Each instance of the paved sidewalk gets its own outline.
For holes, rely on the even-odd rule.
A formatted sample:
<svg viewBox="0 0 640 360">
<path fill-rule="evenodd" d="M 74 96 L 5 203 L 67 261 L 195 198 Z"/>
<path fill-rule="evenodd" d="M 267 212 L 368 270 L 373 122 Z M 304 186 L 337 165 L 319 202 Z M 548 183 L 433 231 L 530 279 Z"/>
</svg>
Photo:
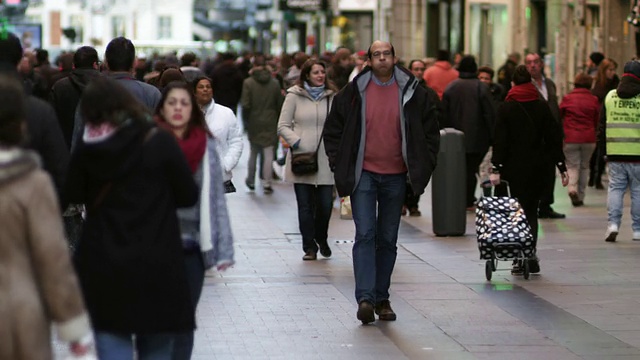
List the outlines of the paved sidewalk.
<svg viewBox="0 0 640 360">
<path fill-rule="evenodd" d="M 351 259 L 351 252 L 354 230 L 352 221 L 340 220 L 336 210 L 330 224 L 330 238 L 333 257 L 303 263 L 294 192 L 291 184 L 275 183 L 273 195 L 263 195 L 258 185 L 256 192 L 247 192 L 244 186 L 246 155 L 233 178 L 239 192 L 228 197 L 236 242 L 236 266 L 222 274 L 208 273 L 199 309 L 194 359 L 583 359 L 640 359 L 640 243 L 631 241 L 630 216 L 625 212 L 618 243 L 605 243 L 603 235 L 606 227 L 606 191 L 588 190 L 585 208 L 572 208 L 563 188 L 557 187 L 555 210 L 568 213 L 565 220 L 542 220 L 539 247 L 542 272 L 528 280 L 510 275 L 509 271 L 495 272 L 492 283 L 485 280 L 484 262 L 479 260 L 472 214 L 467 215 L 467 236 L 452 238 L 434 237 L 431 230 L 430 188 L 421 201 L 422 217 L 404 218 L 400 231 L 398 258 L 391 288 L 391 302 L 398 316 L 397 322 L 377 322 L 363 327 L 355 317 L 356 308 Z M 503 261 L 499 266 L 507 270 L 509 264 Z"/>
</svg>

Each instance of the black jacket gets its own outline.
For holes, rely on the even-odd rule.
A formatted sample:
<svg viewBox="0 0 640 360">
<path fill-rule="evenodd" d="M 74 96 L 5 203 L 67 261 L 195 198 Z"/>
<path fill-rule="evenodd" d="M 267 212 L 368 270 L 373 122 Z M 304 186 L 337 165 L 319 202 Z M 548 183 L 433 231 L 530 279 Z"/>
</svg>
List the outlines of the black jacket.
<svg viewBox="0 0 640 360">
<path fill-rule="evenodd" d="M 450 83 L 446 88 L 443 94 L 442 102 L 443 112 L 443 121 L 441 121 L 441 127 L 452 127 L 465 133 L 465 149 L 467 153 L 476 153 L 485 154 L 491 145 L 493 138 L 493 132 L 495 124 L 495 114 L 490 92 L 488 87 L 479 81 L 474 73 L 464 73 L 460 73 L 460 78 Z"/>
<path fill-rule="evenodd" d="M 99 71 L 90 67 L 89 69 L 74 69 L 68 77 L 58 80 L 53 86 L 51 93 L 51 102 L 56 112 L 68 149 L 70 149 L 73 132 L 76 108 L 79 102 L 83 91 L 90 81 L 102 75 Z"/>
<path fill-rule="evenodd" d="M 64 190 L 67 202 L 87 204 L 88 213 L 81 239 L 74 255 L 74 262 L 93 325 L 97 331 L 138 333 L 180 332 L 194 330 L 194 311 L 190 299 L 176 208 L 194 205 L 198 198 L 198 190 L 184 157 L 173 135 L 161 130 L 144 141 L 150 125 L 139 122 L 125 125 L 107 140 L 92 144 L 80 143 L 72 158 L 68 180 Z"/>
<path fill-rule="evenodd" d="M 365 120 L 363 116 L 366 106 L 362 96 L 372 76 L 371 67 L 366 67 L 353 81 L 349 83 L 335 96 L 331 110 L 324 126 L 323 139 L 330 166 L 334 173 L 336 187 L 340 196 L 347 196 L 351 194 L 358 183 L 361 174 L 364 154 L 364 136 L 363 131 Z M 400 87 L 404 104 L 401 114 L 401 126 L 403 138 L 403 157 L 408 170 L 408 177 L 415 195 L 422 194 L 436 165 L 440 137 L 438 121 L 439 117 L 437 101 L 433 96 L 434 92 L 428 92 L 418 85 L 417 79 L 408 70 L 395 66 L 394 75 Z"/>
</svg>

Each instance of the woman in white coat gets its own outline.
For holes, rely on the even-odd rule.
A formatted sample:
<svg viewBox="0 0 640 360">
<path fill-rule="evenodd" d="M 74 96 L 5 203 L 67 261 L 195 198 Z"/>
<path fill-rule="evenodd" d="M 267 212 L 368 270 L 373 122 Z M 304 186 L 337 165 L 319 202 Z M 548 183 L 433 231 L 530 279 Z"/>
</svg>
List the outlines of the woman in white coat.
<svg viewBox="0 0 640 360">
<path fill-rule="evenodd" d="M 302 237 L 304 255 L 302 260 L 316 260 L 318 249 L 323 257 L 331 257 L 331 250 L 328 244 L 328 228 L 332 210 L 334 181 L 321 138 L 325 120 L 329 111 L 332 99 L 336 92 L 334 86 L 327 80 L 325 64 L 314 59 L 310 59 L 304 63 L 297 84 L 289 88 L 282 109 L 278 124 L 278 133 L 289 144 L 291 151 L 287 154 L 285 180 L 294 183 L 298 212 L 299 227 Z M 291 153 L 310 152 L 317 150 L 318 171 L 314 174 L 302 175 L 294 175 L 291 170 Z"/>
<path fill-rule="evenodd" d="M 204 114 L 208 128 L 216 139 L 217 148 L 221 161 L 224 172 L 223 177 L 225 184 L 225 192 L 235 192 L 235 188 L 231 182 L 232 176 L 232 171 L 237 165 L 242 153 L 243 145 L 242 131 L 235 115 L 230 108 L 215 103 L 213 99 L 213 93 L 211 79 L 203 76 L 199 76 L 193 82 L 193 89 L 197 102 Z"/>
</svg>

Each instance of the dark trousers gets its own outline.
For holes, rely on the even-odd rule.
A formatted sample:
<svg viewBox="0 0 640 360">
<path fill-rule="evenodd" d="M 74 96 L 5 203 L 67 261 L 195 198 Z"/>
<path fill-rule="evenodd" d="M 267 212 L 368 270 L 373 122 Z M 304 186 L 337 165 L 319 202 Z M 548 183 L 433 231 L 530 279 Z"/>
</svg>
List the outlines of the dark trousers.
<svg viewBox="0 0 640 360">
<path fill-rule="evenodd" d="M 412 209 L 418 209 L 418 204 L 420 199 L 420 195 L 415 195 L 411 186 L 407 181 L 406 187 L 404 205 L 407 209 L 411 210 Z"/>
<path fill-rule="evenodd" d="M 303 252 L 317 252 L 319 247 L 328 247 L 328 228 L 332 210 L 333 200 L 333 185 L 316 185 L 296 183 L 294 185 L 298 212 L 299 228 L 302 238 Z"/>
<path fill-rule="evenodd" d="M 541 179 L 539 210 L 543 211 L 550 211 L 551 206 L 554 202 L 554 191 L 556 179 L 556 168 L 555 164 L 551 161 L 546 161 L 543 165 L 541 171 L 542 171 L 540 179 Z"/>
<path fill-rule="evenodd" d="M 531 228 L 534 240 L 533 243 L 533 248 L 536 249 L 538 234 L 538 207 L 540 195 L 540 184 L 537 184 L 533 181 L 526 184 L 520 184 L 516 182 L 510 182 L 510 188 L 511 196 L 518 200 L 523 209 L 528 222 Z M 496 189 L 496 196 L 507 196 L 508 194 L 506 186 L 500 184 Z"/>
<path fill-rule="evenodd" d="M 601 179 L 605 169 L 605 164 L 604 157 L 599 155 L 601 152 L 598 143 L 591 157 L 589 164 L 590 168 L 589 183 L 593 182 L 593 184 L 597 184 L 601 183 Z"/>
<path fill-rule="evenodd" d="M 205 274 L 205 270 L 201 252 L 199 248 L 191 250 L 185 250 L 184 257 L 188 283 L 193 309 L 195 313 L 203 287 Z M 177 334 L 175 337 L 172 360 L 190 360 L 194 344 L 194 331 Z"/>
<path fill-rule="evenodd" d="M 483 160 L 486 153 L 467 153 L 466 156 L 466 206 L 469 207 L 473 206 L 476 200 L 475 195 L 476 188 L 477 184 L 477 175 L 479 171 L 479 167 Z"/>
</svg>

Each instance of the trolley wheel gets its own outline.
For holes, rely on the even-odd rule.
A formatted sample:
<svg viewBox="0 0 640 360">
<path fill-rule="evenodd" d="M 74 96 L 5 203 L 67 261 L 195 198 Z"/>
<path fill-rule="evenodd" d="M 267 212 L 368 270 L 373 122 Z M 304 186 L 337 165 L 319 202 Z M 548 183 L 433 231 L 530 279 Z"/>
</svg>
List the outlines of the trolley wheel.
<svg viewBox="0 0 640 360">
<path fill-rule="evenodd" d="M 529 262 L 528 260 L 524 260 L 523 263 L 523 276 L 525 280 L 528 280 L 530 276 L 530 271 Z"/>
<path fill-rule="evenodd" d="M 485 264 L 485 273 L 487 281 L 491 281 L 492 277 L 493 267 L 493 261 L 491 260 L 487 260 Z"/>
</svg>

